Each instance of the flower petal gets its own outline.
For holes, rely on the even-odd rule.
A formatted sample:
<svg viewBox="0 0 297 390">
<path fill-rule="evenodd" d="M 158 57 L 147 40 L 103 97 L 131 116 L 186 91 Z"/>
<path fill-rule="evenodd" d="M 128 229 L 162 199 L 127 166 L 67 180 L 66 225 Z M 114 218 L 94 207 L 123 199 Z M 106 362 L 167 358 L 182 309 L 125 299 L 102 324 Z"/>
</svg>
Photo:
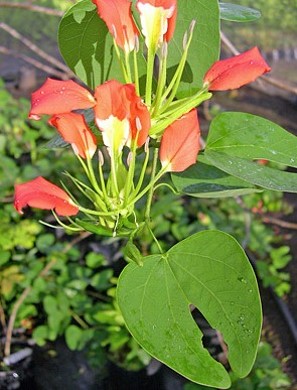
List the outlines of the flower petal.
<svg viewBox="0 0 297 390">
<path fill-rule="evenodd" d="M 204 82 L 209 84 L 208 89 L 212 91 L 219 91 L 235 89 L 254 81 L 258 77 L 271 70 L 269 66 L 261 55 L 257 47 L 255 47 L 239 55 L 223 60 L 215 62 L 205 75 Z"/>
<path fill-rule="evenodd" d="M 61 135 L 64 140 L 72 145 L 74 152 L 84 159 L 88 156 L 92 158 L 96 151 L 97 145 L 96 138 L 88 126 L 83 115 L 75 113 L 66 113 L 64 114 L 54 115 L 49 121 L 50 124 L 55 127 Z"/>
<path fill-rule="evenodd" d="M 132 17 L 131 8 L 132 3 L 128 0 L 91 0 L 97 7 L 98 12 L 99 16 L 103 19 L 107 26 L 110 32 L 116 40 L 117 45 L 123 49 L 127 53 L 131 51 L 135 48 L 136 42 L 136 38 L 139 34 L 138 30 L 134 21 Z"/>
<path fill-rule="evenodd" d="M 126 143 L 130 140 L 137 139 L 137 144 L 139 147 L 143 145 L 147 139 L 150 126 L 150 115 L 148 109 L 136 93 L 134 84 L 122 84 L 115 80 L 110 80 L 97 87 L 95 93 L 97 104 L 94 109 L 95 113 L 95 119 L 98 127 L 103 133 L 104 142 L 106 146 L 117 145 L 117 149 L 121 150 Z M 105 134 L 108 130 L 109 135 Z"/>
<path fill-rule="evenodd" d="M 143 102 L 140 97 L 136 93 L 134 84 L 126 84 L 125 89 L 126 95 L 129 102 L 129 118 L 131 134 L 131 140 L 137 140 L 137 146 L 140 147 L 145 143 L 147 139 L 149 134 L 149 130 L 151 126 L 151 121 L 150 114 L 147 107 Z"/>
<path fill-rule="evenodd" d="M 41 177 L 37 177 L 37 178 L 26 183 L 20 184 L 15 186 L 15 191 L 14 206 L 17 211 L 22 214 L 23 213 L 22 209 L 27 206 L 49 210 L 55 209 L 56 213 L 61 216 L 70 216 L 75 215 L 79 212 L 79 208 L 75 205 L 70 197 L 65 191 Z"/>
<path fill-rule="evenodd" d="M 167 172 L 179 172 L 183 171 L 196 162 L 197 156 L 200 149 L 199 141 L 200 129 L 197 114 L 195 109 L 194 109 L 177 120 L 166 129 L 162 137 L 161 141 L 159 157 L 163 168 L 165 168 Z"/>
<path fill-rule="evenodd" d="M 31 119 L 39 120 L 41 114 L 51 115 L 70 112 L 77 109 L 85 109 L 93 107 L 96 103 L 95 99 L 89 91 L 71 80 L 63 81 L 48 78 L 44 84 L 36 91 L 32 94 L 31 103 L 31 109 L 28 117 Z"/>
<path fill-rule="evenodd" d="M 145 40 L 146 46 L 150 48 L 154 51 L 156 51 L 158 47 L 164 40 L 167 42 L 172 38 L 174 32 L 177 14 L 177 0 L 138 0 L 136 5 L 140 15 L 142 30 Z"/>
</svg>

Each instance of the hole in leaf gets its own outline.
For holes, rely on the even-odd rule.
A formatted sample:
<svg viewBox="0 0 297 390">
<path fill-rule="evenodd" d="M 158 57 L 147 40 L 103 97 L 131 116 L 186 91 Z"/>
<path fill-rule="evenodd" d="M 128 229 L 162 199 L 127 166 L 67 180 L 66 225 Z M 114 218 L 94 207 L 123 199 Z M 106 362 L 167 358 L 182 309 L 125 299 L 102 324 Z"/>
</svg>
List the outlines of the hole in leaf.
<svg viewBox="0 0 297 390">
<path fill-rule="evenodd" d="M 190 305 L 189 307 L 192 317 L 203 334 L 202 341 L 204 348 L 208 350 L 211 356 L 226 367 L 228 366 L 228 350 L 227 346 L 224 341 L 221 333 L 217 330 L 211 327 L 211 326 L 203 315 L 194 305 Z"/>
</svg>

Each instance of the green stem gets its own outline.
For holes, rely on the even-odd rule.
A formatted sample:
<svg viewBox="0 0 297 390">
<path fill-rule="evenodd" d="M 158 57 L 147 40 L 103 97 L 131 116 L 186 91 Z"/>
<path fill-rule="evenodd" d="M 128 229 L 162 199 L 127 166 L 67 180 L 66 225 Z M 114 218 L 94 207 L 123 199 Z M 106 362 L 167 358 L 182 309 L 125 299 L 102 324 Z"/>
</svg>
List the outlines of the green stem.
<svg viewBox="0 0 297 390">
<path fill-rule="evenodd" d="M 150 220 L 150 214 L 152 199 L 153 197 L 154 187 L 152 184 L 150 188 L 149 187 L 149 192 L 147 198 L 145 213 L 145 220 L 148 221 Z M 150 183 L 155 183 L 156 173 L 158 158 L 158 154 L 159 150 L 156 148 L 154 151 L 153 160 L 152 171 Z"/>
<path fill-rule="evenodd" d="M 130 65 L 129 56 L 130 53 L 128 52 L 129 53 L 125 53 L 125 61 L 126 69 L 127 73 L 128 83 L 132 83 L 132 78 Z"/>
<path fill-rule="evenodd" d="M 100 195 L 102 195 L 102 192 L 99 186 L 96 178 L 95 175 L 92 164 L 91 158 L 88 155 L 87 158 L 87 165 L 89 173 L 89 178 L 92 185 L 95 190 Z"/>
<path fill-rule="evenodd" d="M 164 114 L 164 119 L 160 120 L 150 128 L 150 136 L 158 135 L 166 128 L 176 120 L 196 107 L 204 101 L 209 99 L 213 94 L 205 92 L 203 89 L 200 91 L 190 99 L 185 99 L 185 104 L 171 111 Z"/>
<path fill-rule="evenodd" d="M 142 186 L 146 170 L 148 164 L 150 152 L 149 154 L 149 148 L 147 148 L 146 155 L 142 168 L 142 170 L 140 174 L 138 182 L 134 192 L 133 193 L 133 197 L 137 195 L 140 190 Z"/>
<path fill-rule="evenodd" d="M 121 56 L 120 51 L 116 42 L 115 39 L 113 41 L 115 50 L 119 63 L 121 67 L 122 72 L 126 83 L 129 83 L 129 80 L 126 68 L 125 69 L 125 64 L 124 64 Z"/>
<path fill-rule="evenodd" d="M 112 191 L 112 195 L 118 196 L 119 194 L 118 184 L 117 179 L 117 164 L 116 159 L 117 161 L 118 156 L 115 155 L 113 148 L 112 149 L 110 154 L 111 156 L 111 181 Z"/>
<path fill-rule="evenodd" d="M 98 167 L 99 178 L 103 194 L 105 200 L 108 201 L 109 198 L 108 197 L 107 193 L 106 186 L 103 173 L 102 165 L 99 158 Z M 108 202 L 107 202 L 108 204 L 110 203 Z"/>
<path fill-rule="evenodd" d="M 164 88 L 166 84 L 167 70 L 167 43 L 165 42 L 163 43 L 159 72 L 159 77 L 157 86 L 156 97 L 152 107 L 154 107 L 152 116 L 156 116 L 158 115 L 158 111 L 162 100 L 162 95 Z"/>
<path fill-rule="evenodd" d="M 124 192 L 124 205 L 127 203 L 131 189 L 133 189 L 134 184 L 133 180 L 135 171 L 136 159 L 137 138 L 131 142 L 133 142 L 133 144 L 131 152 L 132 156 L 129 166 L 127 178 L 125 185 Z"/>
<path fill-rule="evenodd" d="M 162 101 L 164 101 L 169 94 L 170 92 L 170 96 L 165 104 L 162 108 L 161 112 L 164 112 L 169 106 L 173 100 L 179 87 L 180 81 L 183 73 L 187 58 L 188 54 L 188 52 L 192 39 L 193 35 L 193 31 L 195 24 L 191 23 L 190 30 L 190 35 L 184 48 L 184 51 L 176 71 L 170 83 L 163 96 L 162 97 Z M 186 34 L 185 37 L 186 39 Z"/>
<path fill-rule="evenodd" d="M 160 252 L 160 254 L 163 254 L 164 252 L 161 246 L 160 245 L 160 244 L 153 232 L 148 223 L 146 223 L 146 226 L 150 233 L 158 248 Z"/>
<path fill-rule="evenodd" d="M 145 102 L 149 109 L 150 109 L 152 96 L 152 86 L 153 78 L 154 62 L 154 58 L 155 54 L 149 46 L 148 50 L 147 65 L 146 85 L 146 89 Z"/>
</svg>

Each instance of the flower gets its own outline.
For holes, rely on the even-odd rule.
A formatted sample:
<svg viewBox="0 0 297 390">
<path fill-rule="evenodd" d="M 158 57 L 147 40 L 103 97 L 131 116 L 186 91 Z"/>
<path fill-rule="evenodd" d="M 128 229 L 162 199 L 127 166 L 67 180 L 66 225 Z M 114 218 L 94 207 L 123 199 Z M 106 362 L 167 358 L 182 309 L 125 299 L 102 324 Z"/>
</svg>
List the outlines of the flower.
<svg viewBox="0 0 297 390">
<path fill-rule="evenodd" d="M 61 216 L 71 216 L 75 215 L 79 212 L 79 208 L 74 203 L 70 197 L 65 191 L 41 177 L 38 177 L 26 183 L 16 185 L 15 189 L 14 208 L 21 214 L 23 214 L 22 209 L 27 206 L 34 207 L 42 209 L 51 210 L 55 209 L 56 213 Z"/>
<path fill-rule="evenodd" d="M 128 0 L 91 0 L 97 7 L 98 12 L 99 16 L 103 19 L 107 26 L 110 32 L 114 38 L 118 46 L 122 48 L 125 52 L 129 53 L 135 48 L 136 42 L 136 38 L 139 34 L 138 30 L 132 16 L 131 11 L 131 5 L 132 3 Z"/>
<path fill-rule="evenodd" d="M 254 81 L 258 77 L 271 70 L 269 66 L 261 55 L 257 47 L 255 47 L 243 53 L 233 57 L 215 62 L 207 72 L 204 77 L 204 82 L 210 91 L 219 91 L 235 89 Z"/>
<path fill-rule="evenodd" d="M 78 109 L 85 109 L 93 107 L 96 103 L 95 99 L 89 91 L 71 80 L 65 81 L 56 80 L 48 78 L 44 84 L 36 91 L 32 94 L 31 103 L 31 109 L 29 113 L 29 118 L 32 119 L 39 120 L 41 114 L 51 115 L 69 112 Z"/>
<path fill-rule="evenodd" d="M 56 128 L 62 137 L 65 141 L 70 143 L 75 153 L 76 154 L 85 159 L 88 157 L 92 158 L 96 151 L 97 145 L 96 138 L 88 126 L 83 115 L 75 113 L 65 113 L 63 114 L 54 115 L 49 121 L 50 124 Z"/>
<path fill-rule="evenodd" d="M 145 38 L 146 46 L 154 52 L 155 52 L 162 42 L 166 41 L 167 43 L 172 37 L 174 32 L 177 14 L 177 0 L 138 0 L 136 5 L 140 15 L 140 19 L 142 28 L 142 32 Z"/>
<path fill-rule="evenodd" d="M 197 113 L 195 108 L 183 116 L 167 127 L 162 137 L 161 142 L 159 156 L 162 166 L 168 172 L 179 172 L 183 171 L 196 162 L 197 156 L 200 149 L 199 138 L 200 134 L 200 130 Z"/>
<path fill-rule="evenodd" d="M 104 143 L 109 149 L 120 153 L 124 145 L 129 144 L 133 141 L 136 141 L 138 147 L 142 146 L 145 142 L 148 136 L 148 132 L 150 127 L 150 116 L 147 108 L 140 98 L 136 93 L 135 88 L 133 84 L 122 84 L 115 80 L 110 80 L 97 87 L 95 91 L 95 96 L 97 103 L 94 109 L 96 123 L 98 127 L 102 132 L 103 139 Z"/>
</svg>

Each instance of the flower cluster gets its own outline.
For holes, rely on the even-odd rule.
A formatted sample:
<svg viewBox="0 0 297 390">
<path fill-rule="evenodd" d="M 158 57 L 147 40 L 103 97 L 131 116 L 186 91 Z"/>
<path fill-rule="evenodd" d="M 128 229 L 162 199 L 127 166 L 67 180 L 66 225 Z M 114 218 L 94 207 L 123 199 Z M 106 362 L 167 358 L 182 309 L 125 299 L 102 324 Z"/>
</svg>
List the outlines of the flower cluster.
<svg viewBox="0 0 297 390">
<path fill-rule="evenodd" d="M 177 0 L 136 0 L 136 9 L 139 14 L 140 26 L 137 25 L 131 11 L 132 3 L 128 0 L 92 0 L 97 7 L 99 17 L 102 18 L 114 40 L 114 45 L 123 73 L 124 83 L 114 80 L 109 80 L 99 86 L 92 92 L 73 81 L 62 81 L 49 79 L 33 94 L 29 118 L 37 120 L 43 115 L 50 115 L 49 124 L 56 129 L 65 142 L 69 143 L 85 172 L 88 180 L 87 184 L 82 182 L 68 174 L 71 181 L 92 206 L 88 207 L 84 206 L 74 198 L 68 190 L 64 190 L 40 177 L 26 183 L 16 185 L 15 198 L 15 207 L 19 213 L 26 206 L 52 210 L 58 222 L 64 226 L 58 215 L 67 217 L 70 223 L 69 228 L 75 230 L 86 228 L 77 220 L 69 218 L 81 212 L 95 225 L 99 225 L 117 234 L 125 227 L 134 226 L 129 217 L 135 220 L 134 207 L 136 202 L 145 195 L 152 197 L 152 191 L 157 181 L 167 172 L 181 172 L 196 162 L 200 147 L 199 142 L 200 132 L 196 106 L 211 97 L 210 91 L 216 91 L 238 88 L 252 81 L 270 70 L 256 47 L 230 59 L 218 61 L 205 74 L 203 88 L 188 99 L 176 100 L 176 94 L 182 75 L 196 22 L 191 23 L 184 46 L 184 53 L 173 79 L 169 83 L 166 70 L 167 47 L 174 33 L 177 16 Z M 144 97 L 140 96 L 137 62 L 140 38 L 144 40 L 147 54 L 147 71 Z M 157 87 L 153 89 L 154 69 L 154 61 L 157 54 L 160 59 L 159 73 L 157 79 Z M 93 120 L 87 122 L 85 114 L 87 110 L 92 112 Z M 147 168 L 153 159 L 150 176 L 146 180 Z M 133 54 L 134 74 L 131 70 L 130 59 Z M 155 149 L 154 158 L 150 158 L 150 149 Z M 141 167 L 138 171 L 135 166 L 141 161 Z M 99 131 L 94 133 L 93 128 L 94 123 Z M 96 175 L 94 167 L 95 162 L 98 168 Z M 104 163 L 107 157 L 110 164 Z"/>
</svg>

